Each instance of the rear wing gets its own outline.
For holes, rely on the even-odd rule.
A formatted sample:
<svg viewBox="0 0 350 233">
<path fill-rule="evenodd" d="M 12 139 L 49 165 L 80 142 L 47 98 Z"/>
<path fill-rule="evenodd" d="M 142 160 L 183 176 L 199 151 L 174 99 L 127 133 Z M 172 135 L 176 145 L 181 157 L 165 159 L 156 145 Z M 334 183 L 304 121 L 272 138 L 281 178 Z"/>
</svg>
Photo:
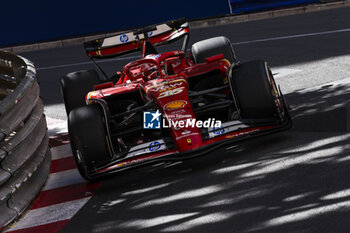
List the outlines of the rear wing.
<svg viewBox="0 0 350 233">
<path fill-rule="evenodd" d="M 139 50 L 143 47 L 141 42 L 145 39 L 145 35 L 148 36 L 148 40 L 154 45 L 157 46 L 169 43 L 181 38 L 189 33 L 189 27 L 186 19 L 178 19 L 180 20 L 175 20 L 156 25 L 152 25 L 135 31 L 125 32 L 125 33 L 90 41 L 84 43 L 85 50 L 87 54 L 91 58 L 107 58 L 114 57 Z"/>
</svg>

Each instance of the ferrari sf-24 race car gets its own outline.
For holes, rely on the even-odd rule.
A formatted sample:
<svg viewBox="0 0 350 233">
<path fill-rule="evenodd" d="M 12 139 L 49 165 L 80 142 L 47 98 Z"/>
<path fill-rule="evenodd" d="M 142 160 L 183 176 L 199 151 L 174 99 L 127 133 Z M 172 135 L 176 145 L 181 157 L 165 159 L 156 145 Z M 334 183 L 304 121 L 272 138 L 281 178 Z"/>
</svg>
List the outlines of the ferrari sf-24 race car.
<svg viewBox="0 0 350 233">
<path fill-rule="evenodd" d="M 187 50 L 189 39 L 189 26 L 185 19 L 181 19 L 147 27 L 137 30 L 84 43 L 86 53 L 92 60 L 110 58 L 139 50 L 142 54 L 141 58 L 125 65 L 122 72 L 117 72 L 111 77 L 100 77 L 95 70 L 83 70 L 67 74 L 61 78 L 61 89 L 68 117 L 68 128 L 72 151 L 79 171 L 85 179 L 90 180 L 115 172 L 150 163 L 179 160 L 200 155 L 225 144 L 287 129 L 291 126 L 291 120 L 286 103 L 280 90 L 276 85 L 272 74 L 265 61 L 259 60 L 242 63 L 237 59 L 231 43 L 226 37 L 221 36 L 200 41 L 193 44 L 189 54 Z M 168 44 L 179 39 L 183 39 L 182 50 L 158 53 L 157 46 Z M 104 75 L 103 70 L 97 66 Z"/>
</svg>

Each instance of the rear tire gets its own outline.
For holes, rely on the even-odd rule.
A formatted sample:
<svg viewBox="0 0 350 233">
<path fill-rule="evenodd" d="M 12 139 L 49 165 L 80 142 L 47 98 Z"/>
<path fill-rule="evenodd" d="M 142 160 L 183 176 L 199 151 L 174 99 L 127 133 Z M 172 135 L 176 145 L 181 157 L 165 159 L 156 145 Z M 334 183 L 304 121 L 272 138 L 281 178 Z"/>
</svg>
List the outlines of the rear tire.
<svg viewBox="0 0 350 233">
<path fill-rule="evenodd" d="M 92 104 L 73 109 L 69 114 L 68 121 L 68 128 L 72 150 L 79 172 L 85 179 L 90 180 L 85 171 L 88 170 L 92 170 L 97 167 L 110 161 L 111 159 L 111 152 L 110 154 L 107 132 L 104 117 L 100 107 L 96 104 Z"/>
<path fill-rule="evenodd" d="M 80 107 L 85 105 L 85 97 L 88 92 L 93 90 L 94 86 L 95 85 L 100 83 L 99 74 L 94 70 L 83 70 L 75 72 L 69 73 L 63 76 L 60 80 L 61 91 L 64 101 L 66 112 L 68 117 L 70 111 L 75 108 Z"/>
<path fill-rule="evenodd" d="M 273 87 L 272 81 L 273 77 L 270 75 L 269 70 L 265 61 L 259 60 L 253 61 L 239 64 L 238 66 L 232 66 L 229 73 L 230 84 L 234 91 L 238 102 L 238 105 L 241 111 L 240 113 L 243 118 L 278 118 L 278 113 L 276 103 L 276 92 Z"/>
<path fill-rule="evenodd" d="M 203 63 L 205 62 L 205 58 L 221 54 L 224 54 L 225 59 L 226 59 L 231 63 L 232 63 L 237 60 L 231 43 L 229 39 L 223 36 L 219 36 L 221 37 L 216 37 L 200 41 L 194 44 L 193 44 L 191 49 L 195 64 L 196 63 Z"/>
</svg>

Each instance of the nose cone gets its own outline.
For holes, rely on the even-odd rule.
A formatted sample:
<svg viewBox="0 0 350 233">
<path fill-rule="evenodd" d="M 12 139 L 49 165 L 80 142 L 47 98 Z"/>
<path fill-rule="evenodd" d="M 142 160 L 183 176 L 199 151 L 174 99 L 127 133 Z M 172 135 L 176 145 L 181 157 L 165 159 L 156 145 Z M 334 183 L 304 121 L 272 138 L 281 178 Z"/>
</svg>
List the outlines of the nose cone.
<svg viewBox="0 0 350 233">
<path fill-rule="evenodd" d="M 201 146 L 203 141 L 199 130 L 196 125 L 196 119 L 188 97 L 187 82 L 181 75 L 178 78 L 171 81 L 168 81 L 151 86 L 146 88 L 146 92 L 148 96 L 154 99 L 158 106 L 162 109 L 164 122 L 163 127 L 169 128 L 171 136 L 176 145 L 178 150 L 182 152 L 195 149 Z"/>
<path fill-rule="evenodd" d="M 178 150 L 182 152 L 187 151 L 189 151 L 197 148 L 201 146 L 202 144 L 202 138 L 199 132 L 192 132 L 187 135 L 183 135 L 178 137 L 179 139 L 176 140 L 176 145 Z M 181 133 L 180 131 L 180 134 L 184 133 L 183 132 Z M 184 132 L 187 133 L 186 130 Z"/>
<path fill-rule="evenodd" d="M 202 144 L 202 138 L 199 130 L 196 126 L 196 120 L 193 113 L 192 108 L 187 107 L 177 111 L 169 111 L 165 110 L 165 116 L 164 121 L 166 127 L 170 128 L 171 135 L 176 145 L 178 150 L 182 152 L 185 151 L 192 150 L 201 146 Z"/>
</svg>

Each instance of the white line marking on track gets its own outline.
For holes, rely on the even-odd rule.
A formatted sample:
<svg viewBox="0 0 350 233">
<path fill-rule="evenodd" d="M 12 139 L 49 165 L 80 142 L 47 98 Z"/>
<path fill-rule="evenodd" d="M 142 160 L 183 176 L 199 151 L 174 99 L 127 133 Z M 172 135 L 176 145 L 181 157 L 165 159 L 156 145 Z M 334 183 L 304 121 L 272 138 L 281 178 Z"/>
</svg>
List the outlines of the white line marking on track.
<svg viewBox="0 0 350 233">
<path fill-rule="evenodd" d="M 42 191 L 49 190 L 66 186 L 81 183 L 86 183 L 86 182 L 80 175 L 77 169 L 71 169 L 64 171 L 55 173 L 51 173 L 48 178 L 47 182 Z"/>
<path fill-rule="evenodd" d="M 91 197 L 88 197 L 77 200 L 66 202 L 37 209 L 31 210 L 19 221 L 17 225 L 10 229 L 10 231 L 33 227 L 50 223 L 65 220 L 70 219 L 77 213 L 80 208 L 82 208 L 85 204 Z"/>
<path fill-rule="evenodd" d="M 292 39 L 306 37 L 322 35 L 339 33 L 348 32 L 350 32 L 350 28 L 346 29 L 342 29 L 329 31 L 312 33 L 299 34 L 287 36 L 276 37 L 261 39 L 247 41 L 237 42 L 232 43 L 232 45 L 238 45 L 255 43 L 260 42 L 274 41 L 279 40 Z"/>
<path fill-rule="evenodd" d="M 37 70 L 44 70 L 55 69 L 69 67 L 74 66 L 87 65 L 94 64 L 90 61 L 86 62 L 82 62 L 70 64 L 66 64 L 53 66 L 41 67 L 35 69 Z"/>
<path fill-rule="evenodd" d="M 238 42 L 233 42 L 232 45 L 239 45 L 255 43 L 261 42 L 274 41 L 279 40 L 292 39 L 306 37 L 323 35 L 339 33 L 350 32 L 350 28 L 346 28 L 348 29 L 341 29 L 328 31 L 311 33 L 299 34 L 287 36 L 275 37 L 260 39 L 246 41 Z M 88 62 L 83 62 L 68 64 L 58 65 L 54 66 L 40 67 L 36 68 L 37 71 L 64 68 L 73 66 L 88 65 L 94 64 L 90 61 L 86 61 Z M 132 59 L 137 59 L 141 57 L 139 56 L 127 56 L 125 57 L 121 57 L 105 60 L 101 60 L 96 62 L 99 63 L 103 63 L 115 61 L 127 60 Z"/>
</svg>

